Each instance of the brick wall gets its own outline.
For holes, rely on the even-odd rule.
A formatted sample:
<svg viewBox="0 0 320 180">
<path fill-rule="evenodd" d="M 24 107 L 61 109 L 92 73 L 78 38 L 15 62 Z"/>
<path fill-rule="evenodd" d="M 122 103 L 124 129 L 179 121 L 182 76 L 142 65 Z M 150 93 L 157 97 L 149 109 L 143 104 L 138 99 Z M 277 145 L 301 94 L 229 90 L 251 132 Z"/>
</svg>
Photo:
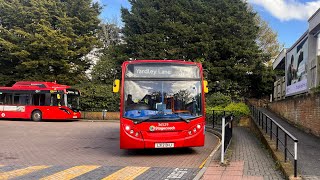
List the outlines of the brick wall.
<svg viewBox="0 0 320 180">
<path fill-rule="evenodd" d="M 120 118 L 120 113 L 118 112 L 106 112 L 105 117 L 103 117 L 103 113 L 101 112 L 81 112 L 81 117 L 82 119 L 99 120 L 119 120 Z"/>
<path fill-rule="evenodd" d="M 292 124 L 293 124 L 302 129 L 319 137 L 320 137 L 320 94 L 316 94 L 318 95 L 303 95 L 295 97 L 288 98 L 284 100 L 273 102 L 268 104 L 268 108 L 286 119 Z"/>
</svg>

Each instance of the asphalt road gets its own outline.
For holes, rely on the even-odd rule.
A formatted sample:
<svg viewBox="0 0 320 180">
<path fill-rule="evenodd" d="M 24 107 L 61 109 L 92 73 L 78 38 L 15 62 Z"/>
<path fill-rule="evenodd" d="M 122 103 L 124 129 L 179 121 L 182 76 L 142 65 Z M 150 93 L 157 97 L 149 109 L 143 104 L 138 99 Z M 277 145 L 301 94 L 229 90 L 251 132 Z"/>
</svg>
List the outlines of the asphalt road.
<svg viewBox="0 0 320 180">
<path fill-rule="evenodd" d="M 79 170 L 86 173 L 75 177 L 79 179 L 99 179 L 113 174 L 121 170 L 124 175 L 124 171 L 144 172 L 137 175 L 137 179 L 167 179 L 180 177 L 182 179 L 192 179 L 199 170 L 199 168 L 209 155 L 218 143 L 218 138 L 211 134 L 207 133 L 205 146 L 201 147 L 177 149 L 168 149 L 124 150 L 119 149 L 119 122 L 82 122 L 78 121 L 68 122 L 46 122 L 16 121 L 10 121 L 0 120 L 0 179 L 8 174 L 7 172 L 30 168 L 36 169 L 36 171 L 31 171 L 23 175 L 19 174 L 18 179 L 37 179 L 66 170 L 76 168 L 84 165 L 86 170 Z"/>
</svg>

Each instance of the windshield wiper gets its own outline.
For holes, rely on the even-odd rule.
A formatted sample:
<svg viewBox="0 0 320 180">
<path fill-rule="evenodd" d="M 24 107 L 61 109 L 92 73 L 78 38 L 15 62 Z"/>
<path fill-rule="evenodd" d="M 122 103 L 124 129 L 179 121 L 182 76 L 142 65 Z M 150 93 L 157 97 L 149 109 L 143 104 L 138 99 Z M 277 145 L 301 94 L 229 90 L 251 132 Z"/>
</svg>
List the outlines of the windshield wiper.
<svg viewBox="0 0 320 180">
<path fill-rule="evenodd" d="M 148 117 L 144 118 L 129 118 L 135 121 L 133 121 L 134 123 L 135 124 L 139 124 L 146 121 L 150 120 L 150 118 Z"/>
<path fill-rule="evenodd" d="M 143 122 L 145 122 L 149 120 L 155 120 L 164 118 L 162 119 L 166 119 L 171 120 L 169 119 L 176 120 L 182 120 L 186 122 L 187 123 L 189 123 L 191 119 L 197 118 L 195 117 L 189 118 L 185 118 L 179 115 L 176 115 L 178 116 L 173 118 L 171 117 L 159 116 L 155 116 L 140 118 L 128 118 L 132 120 L 133 120 L 134 124 L 139 124 Z"/>
<path fill-rule="evenodd" d="M 187 123 L 189 123 L 191 118 L 183 118 L 182 116 L 178 115 L 179 118 Z"/>
</svg>

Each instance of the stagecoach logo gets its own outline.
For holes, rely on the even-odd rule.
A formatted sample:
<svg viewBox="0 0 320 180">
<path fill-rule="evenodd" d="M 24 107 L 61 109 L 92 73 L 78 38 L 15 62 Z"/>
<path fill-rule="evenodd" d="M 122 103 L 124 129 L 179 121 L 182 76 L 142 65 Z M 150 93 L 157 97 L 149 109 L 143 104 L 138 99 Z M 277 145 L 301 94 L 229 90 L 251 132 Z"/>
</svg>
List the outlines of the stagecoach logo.
<svg viewBox="0 0 320 180">
<path fill-rule="evenodd" d="M 175 127 L 174 126 L 170 127 L 156 127 L 152 125 L 152 126 L 149 127 L 149 129 L 151 132 L 156 131 L 174 131 L 175 129 Z"/>
<path fill-rule="evenodd" d="M 155 126 L 150 126 L 149 129 L 150 131 L 154 131 L 155 130 Z"/>
<path fill-rule="evenodd" d="M 5 113 L 3 113 L 2 112 L 1 117 L 5 117 Z"/>
</svg>

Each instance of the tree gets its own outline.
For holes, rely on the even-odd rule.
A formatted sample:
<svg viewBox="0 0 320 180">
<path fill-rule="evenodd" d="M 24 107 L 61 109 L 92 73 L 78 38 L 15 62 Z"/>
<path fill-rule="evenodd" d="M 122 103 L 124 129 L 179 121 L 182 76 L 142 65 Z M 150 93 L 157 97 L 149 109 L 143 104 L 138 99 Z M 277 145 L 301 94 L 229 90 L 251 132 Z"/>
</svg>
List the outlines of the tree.
<svg viewBox="0 0 320 180">
<path fill-rule="evenodd" d="M 0 55 L 0 67 L 3 71 L 0 72 L 0 84 L 8 84 L 12 81 L 25 80 L 42 80 L 51 81 L 56 80 L 61 83 L 72 84 L 76 84 L 85 78 L 85 70 L 89 68 L 90 64 L 87 59 L 83 57 L 99 44 L 96 35 L 99 22 L 98 16 L 101 9 L 97 3 L 92 3 L 92 0 L 80 0 L 76 1 L 70 0 L 49 0 L 45 1 L 31 0 L 12 0 L 10 1 L 0 0 L 0 49 L 2 53 Z"/>
<path fill-rule="evenodd" d="M 256 65 L 262 63 L 264 57 L 256 42 L 258 36 L 259 28 L 255 24 L 255 18 L 256 14 L 248 9 L 247 3 L 241 0 L 191 0 L 187 1 L 183 0 L 168 1 L 158 0 L 129 0 L 132 6 L 131 11 L 127 9 L 122 9 L 122 17 L 125 24 L 123 29 L 125 44 L 124 53 L 130 57 L 136 59 L 184 59 L 190 61 L 202 62 L 209 74 L 208 77 L 211 82 L 222 81 L 237 94 L 243 94 L 249 91 L 251 82 L 248 73 L 255 71 Z"/>
<path fill-rule="evenodd" d="M 114 46 L 120 44 L 122 40 L 121 33 L 121 29 L 116 24 L 110 23 L 105 23 L 100 25 L 101 29 L 100 34 L 99 32 L 99 37 L 100 41 L 102 41 L 105 48 L 109 47 L 110 46 Z"/>
<path fill-rule="evenodd" d="M 261 51 L 270 57 L 270 58 L 268 61 L 269 64 L 266 65 L 271 66 L 272 60 L 274 60 L 280 52 L 281 48 L 283 48 L 283 45 L 280 45 L 280 44 L 277 39 L 278 36 L 276 32 L 273 31 L 266 21 L 265 21 L 257 14 L 255 18 L 257 26 L 259 27 L 259 30 L 257 40 L 256 40 Z"/>
<path fill-rule="evenodd" d="M 85 82 L 74 86 L 73 87 L 81 91 L 81 99 L 80 104 L 81 110 L 86 111 L 101 111 L 105 109 L 109 111 L 119 111 L 119 94 L 112 93 L 112 84 L 105 84 L 90 82 Z"/>
</svg>

